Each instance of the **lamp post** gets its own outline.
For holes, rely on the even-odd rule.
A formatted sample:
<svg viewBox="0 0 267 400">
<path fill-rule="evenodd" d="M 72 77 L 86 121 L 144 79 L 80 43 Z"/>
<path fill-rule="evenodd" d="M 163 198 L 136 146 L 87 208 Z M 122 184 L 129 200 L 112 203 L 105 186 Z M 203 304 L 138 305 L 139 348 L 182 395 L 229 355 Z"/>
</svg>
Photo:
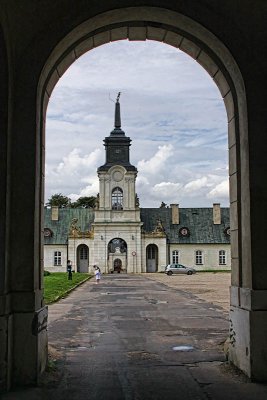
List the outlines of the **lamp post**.
<svg viewBox="0 0 267 400">
<path fill-rule="evenodd" d="M 132 251 L 133 261 L 133 273 L 137 272 L 136 271 L 136 267 L 135 269 L 136 266 L 135 263 L 136 257 L 135 259 L 136 255 L 136 251 Z"/>
</svg>

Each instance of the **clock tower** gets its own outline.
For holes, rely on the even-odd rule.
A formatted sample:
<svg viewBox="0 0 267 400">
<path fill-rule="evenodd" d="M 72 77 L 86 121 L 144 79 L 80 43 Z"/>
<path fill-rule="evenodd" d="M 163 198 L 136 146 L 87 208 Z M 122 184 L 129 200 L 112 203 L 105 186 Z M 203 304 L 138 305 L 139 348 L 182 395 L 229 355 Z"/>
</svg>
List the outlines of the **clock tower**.
<svg viewBox="0 0 267 400">
<path fill-rule="evenodd" d="M 119 101 L 120 95 L 119 91 L 115 105 L 115 118 L 114 129 L 111 131 L 110 136 L 106 137 L 104 141 L 104 144 L 106 152 L 106 161 L 104 165 L 98 168 L 98 172 L 105 171 L 109 170 L 109 168 L 115 165 L 120 165 L 124 167 L 128 171 L 133 171 L 137 172 L 136 168 L 130 164 L 129 159 L 129 149 L 131 144 L 131 139 L 125 135 L 125 132 L 121 128 L 120 105 Z"/>
<path fill-rule="evenodd" d="M 120 103 L 120 92 L 116 98 L 115 109 L 115 120 L 114 127 L 109 136 L 105 138 L 104 143 L 106 155 L 105 164 L 98 168 L 99 186 L 99 196 L 97 209 L 95 210 L 94 231 L 94 263 L 99 265 L 101 269 L 106 272 L 141 272 L 141 225 L 139 203 L 135 190 L 135 186 L 137 171 L 136 167 L 130 164 L 130 150 L 131 140 L 121 128 Z"/>
</svg>

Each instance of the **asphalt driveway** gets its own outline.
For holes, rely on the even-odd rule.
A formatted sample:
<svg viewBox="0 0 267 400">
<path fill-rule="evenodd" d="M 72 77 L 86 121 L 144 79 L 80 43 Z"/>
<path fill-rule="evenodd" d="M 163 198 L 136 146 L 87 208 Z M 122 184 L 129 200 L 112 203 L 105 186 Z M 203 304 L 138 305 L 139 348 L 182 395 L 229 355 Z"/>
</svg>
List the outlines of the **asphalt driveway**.
<svg viewBox="0 0 267 400">
<path fill-rule="evenodd" d="M 49 307 L 49 338 L 52 370 L 45 377 L 40 387 L 6 395 L 4 399 L 94 400 L 158 400 L 189 400 L 226 399 L 259 400 L 267 398 L 267 386 L 249 383 L 245 377 L 229 367 L 225 361 L 223 345 L 228 333 L 228 317 L 224 308 L 199 298 L 188 291 L 176 288 L 142 275 L 113 274 L 104 276 L 98 286 L 92 280 L 85 283 L 64 299 Z"/>
</svg>

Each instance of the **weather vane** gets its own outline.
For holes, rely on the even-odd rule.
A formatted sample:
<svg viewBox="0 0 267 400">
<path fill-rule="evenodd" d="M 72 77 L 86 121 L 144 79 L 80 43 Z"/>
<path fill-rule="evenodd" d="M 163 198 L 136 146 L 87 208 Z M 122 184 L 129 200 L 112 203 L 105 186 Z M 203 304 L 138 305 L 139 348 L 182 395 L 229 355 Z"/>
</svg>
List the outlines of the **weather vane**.
<svg viewBox="0 0 267 400">
<path fill-rule="evenodd" d="M 119 100 L 120 96 L 121 96 L 121 92 L 118 92 L 118 94 L 116 100 L 116 101 L 111 98 L 110 93 L 109 94 L 109 100 L 115 103 L 117 102 L 118 104 Z"/>
</svg>

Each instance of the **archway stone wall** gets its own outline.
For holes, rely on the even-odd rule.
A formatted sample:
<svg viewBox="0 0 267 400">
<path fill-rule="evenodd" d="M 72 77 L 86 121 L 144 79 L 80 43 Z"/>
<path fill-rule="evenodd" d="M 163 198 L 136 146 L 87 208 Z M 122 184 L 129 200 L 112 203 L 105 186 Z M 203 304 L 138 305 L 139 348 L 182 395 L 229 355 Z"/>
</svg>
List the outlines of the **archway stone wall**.
<svg viewBox="0 0 267 400">
<path fill-rule="evenodd" d="M 244 0 L 241 10 L 235 2 L 207 1 L 200 0 L 194 4 L 172 0 L 146 1 L 146 7 L 130 7 L 132 2 L 125 0 L 101 1 L 88 9 L 85 2 L 77 3 L 71 13 L 72 2 L 67 0 L 58 3 L 51 0 L 36 3 L 30 0 L 22 7 L 14 7 L 14 2 L 3 0 L 0 9 L 0 23 L 3 27 L 3 34 L 0 38 L 1 53 L 7 62 L 0 66 L 0 71 L 8 81 L 8 90 L 0 79 L 1 96 L 3 104 L 0 110 L 0 122 L 5 121 L 1 134 L 3 174 L 1 189 L 6 195 L 1 196 L 4 206 L 0 212 L 0 232 L 4 237 L 4 251 L 0 252 L 1 269 L 6 270 L 1 278 L 0 320 L 5 326 L 0 362 L 4 365 L 0 385 L 7 389 L 10 385 L 36 383 L 45 366 L 47 351 L 46 322 L 47 315 L 42 296 L 42 240 L 45 134 L 45 123 L 47 103 L 57 81 L 71 63 L 86 51 L 110 41 L 123 39 L 134 40 L 157 40 L 185 51 L 205 68 L 219 87 L 226 106 L 228 119 L 232 252 L 231 325 L 229 358 L 253 379 L 267 380 L 267 349 L 266 345 L 267 327 L 267 271 L 265 265 L 266 232 L 265 223 L 267 219 L 266 158 L 266 80 L 267 60 L 263 50 L 267 40 L 265 25 L 266 5 L 257 1 L 257 10 L 251 14 L 251 1 Z M 16 242 L 17 253 L 11 252 Z M 248 60 L 248 50 L 252 54 Z M 22 347 L 21 342 L 28 344 Z"/>
<path fill-rule="evenodd" d="M 232 275 L 232 284 L 238 286 L 241 280 L 240 274 L 241 254 L 245 251 L 244 258 L 247 262 L 247 268 L 250 269 L 250 235 L 247 227 L 247 239 L 242 248 L 240 240 L 242 230 L 247 223 L 247 216 L 249 216 L 249 192 L 247 183 L 247 174 L 241 174 L 241 170 L 248 171 L 247 123 L 245 90 L 243 80 L 237 65 L 230 53 L 218 39 L 199 24 L 180 14 L 155 7 L 133 7 L 107 12 L 85 22 L 70 33 L 56 46 L 44 68 L 39 83 L 39 94 L 43 103 L 43 115 L 45 124 L 45 113 L 48 101 L 57 82 L 71 64 L 86 52 L 101 45 L 114 41 L 126 39 L 131 40 L 155 40 L 173 46 L 185 52 L 199 63 L 210 75 L 220 90 L 226 109 L 228 121 L 229 163 L 231 215 L 232 216 L 231 233 L 232 237 L 231 242 L 234 271 Z M 244 214 L 241 214 L 241 197 L 238 201 L 237 181 L 241 189 L 242 184 L 243 197 L 247 199 L 242 205 Z M 239 147 L 242 141 L 243 151 L 241 155 Z M 245 213 L 246 219 L 242 225 L 242 217 Z"/>
<path fill-rule="evenodd" d="M 8 67 L 7 52 L 4 35 L 1 25 L 0 28 L 0 102 L 1 106 L 0 113 L 0 130 L 1 134 L 0 157 L 0 182 L 1 186 L 0 195 L 0 256 L 0 329 L 1 335 L 0 358 L 0 370 L 1 372 L 1 367 L 8 363 L 11 364 L 11 355 L 7 348 L 10 346 L 10 338 L 7 333 L 12 325 L 12 318 L 10 315 L 11 309 L 10 305 L 9 286 L 8 282 L 9 278 L 7 266 L 8 264 L 8 256 L 6 252 L 7 220 L 6 221 L 7 213 L 7 156 L 8 136 L 7 134 L 8 126 Z M 4 368 L 2 374 L 0 371 L 0 392 L 1 390 L 1 381 L 9 386 L 11 377 L 9 371 Z M 7 344 L 7 346 L 2 346 L 3 342 Z"/>
</svg>

